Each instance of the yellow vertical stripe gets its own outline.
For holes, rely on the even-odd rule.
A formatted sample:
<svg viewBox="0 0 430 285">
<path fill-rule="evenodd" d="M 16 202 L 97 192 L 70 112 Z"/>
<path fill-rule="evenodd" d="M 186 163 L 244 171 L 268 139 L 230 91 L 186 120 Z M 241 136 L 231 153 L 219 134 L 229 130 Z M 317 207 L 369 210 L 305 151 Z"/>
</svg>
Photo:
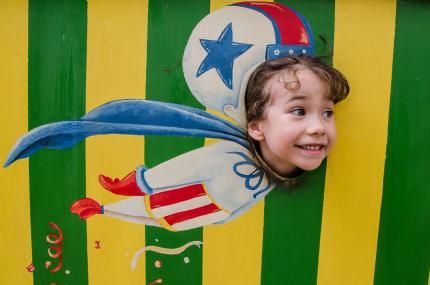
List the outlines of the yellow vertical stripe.
<svg viewBox="0 0 430 285">
<path fill-rule="evenodd" d="M 216 285 L 220 284 L 231 285 L 241 284 L 254 285 L 260 284 L 261 274 L 262 247 L 263 237 L 264 203 L 260 202 L 247 213 L 235 220 L 225 224 L 204 227 L 203 234 L 204 245 L 203 248 L 203 285 Z"/>
<path fill-rule="evenodd" d="M 146 0 L 114 1 L 90 0 L 88 4 L 87 80 L 86 103 L 87 111 L 109 101 L 128 98 L 144 98 L 146 82 L 147 25 L 148 4 Z M 133 254 L 139 249 L 145 245 L 145 233 L 144 226 L 125 222 L 100 215 L 87 220 L 87 229 L 89 284 L 145 284 L 145 262 L 144 255 L 139 259 L 136 271 L 131 271 L 130 264 Z M 103 189 L 97 181 L 99 173 L 121 178 L 143 163 L 144 149 L 144 138 L 138 136 L 110 135 L 108 136 L 98 136 L 88 139 L 86 143 L 86 179 L 87 195 L 105 205 L 114 202 L 128 198 L 123 196 L 117 196 Z M 100 249 L 96 249 L 96 241 L 100 241 Z"/>
<path fill-rule="evenodd" d="M 262 201 L 247 213 L 236 220 L 222 225 L 215 225 L 204 227 L 203 234 L 204 243 L 203 250 L 203 285 L 234 284 L 260 285 L 261 276 L 262 249 L 263 235 L 264 209 L 264 202 Z M 230 0 L 225 1 L 221 0 L 212 0 L 210 6 L 212 11 L 223 6 L 237 2 Z M 206 140 L 205 145 L 214 141 L 212 140 Z"/>
<path fill-rule="evenodd" d="M 377 1 L 347 0 L 341 1 L 337 0 L 335 8 L 334 66 L 341 70 L 350 81 L 351 93 L 348 99 L 335 108 L 338 131 L 338 141 L 334 151 L 329 157 L 327 168 L 318 274 L 318 285 L 373 284 L 381 200 L 382 194 L 391 82 L 395 21 L 396 1 L 392 0 Z"/>
<path fill-rule="evenodd" d="M 27 87 L 28 55 L 28 1 L 5 0 L 0 6 L 0 111 L 2 115 L 0 122 L 1 141 L 0 148 L 0 158 L 3 163 L 16 140 L 27 131 L 28 113 Z M 0 170 L 1 189 L 0 194 L 0 251 L 2 256 L 0 260 L 0 284 L 33 284 L 33 274 L 26 271 L 26 267 L 32 262 L 30 222 L 29 189 L 28 160 L 24 159 L 19 161 L 5 169 Z M 38 264 L 39 270 L 44 270 L 43 264 Z"/>
</svg>

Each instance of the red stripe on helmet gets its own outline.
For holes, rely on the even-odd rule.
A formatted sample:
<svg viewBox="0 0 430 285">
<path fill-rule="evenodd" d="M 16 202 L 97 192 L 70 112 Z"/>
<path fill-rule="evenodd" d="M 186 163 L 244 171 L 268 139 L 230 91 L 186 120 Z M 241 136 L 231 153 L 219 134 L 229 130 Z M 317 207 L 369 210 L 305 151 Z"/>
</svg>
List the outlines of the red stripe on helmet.
<svg viewBox="0 0 430 285">
<path fill-rule="evenodd" d="M 253 7 L 261 10 L 265 12 L 268 16 L 272 17 L 272 20 L 277 24 L 281 37 L 281 44 L 290 45 L 310 45 L 310 40 L 306 28 L 302 21 L 295 11 L 283 5 L 275 3 L 265 2 L 240 2 L 234 4 Z"/>
</svg>

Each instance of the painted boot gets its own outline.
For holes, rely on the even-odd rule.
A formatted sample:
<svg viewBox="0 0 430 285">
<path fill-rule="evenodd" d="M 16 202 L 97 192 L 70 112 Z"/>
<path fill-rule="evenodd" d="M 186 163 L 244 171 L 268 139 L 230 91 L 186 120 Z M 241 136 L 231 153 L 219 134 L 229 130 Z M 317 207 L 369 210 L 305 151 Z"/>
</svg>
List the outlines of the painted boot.
<svg viewBox="0 0 430 285">
<path fill-rule="evenodd" d="M 83 198 L 76 201 L 71 205 L 70 210 L 73 214 L 75 214 L 79 215 L 81 219 L 85 220 L 97 214 L 102 214 L 103 212 L 103 207 L 96 201 L 90 198 Z"/>
<path fill-rule="evenodd" d="M 121 180 L 117 178 L 113 180 L 109 177 L 102 175 L 100 175 L 98 179 L 100 184 L 107 190 L 113 193 L 118 195 L 129 196 L 145 196 L 146 194 L 141 191 L 136 181 L 136 173 L 134 170 Z"/>
</svg>

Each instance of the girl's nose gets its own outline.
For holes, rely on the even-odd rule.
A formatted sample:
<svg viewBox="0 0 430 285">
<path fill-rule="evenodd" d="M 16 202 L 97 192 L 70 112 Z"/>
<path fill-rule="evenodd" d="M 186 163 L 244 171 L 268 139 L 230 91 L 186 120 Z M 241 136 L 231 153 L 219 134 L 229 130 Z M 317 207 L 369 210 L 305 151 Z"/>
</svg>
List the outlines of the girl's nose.
<svg viewBox="0 0 430 285">
<path fill-rule="evenodd" d="M 318 116 L 313 116 L 309 118 L 309 123 L 307 127 L 307 133 L 311 135 L 324 135 L 325 133 L 325 127 L 324 123 L 320 117 Z"/>
</svg>

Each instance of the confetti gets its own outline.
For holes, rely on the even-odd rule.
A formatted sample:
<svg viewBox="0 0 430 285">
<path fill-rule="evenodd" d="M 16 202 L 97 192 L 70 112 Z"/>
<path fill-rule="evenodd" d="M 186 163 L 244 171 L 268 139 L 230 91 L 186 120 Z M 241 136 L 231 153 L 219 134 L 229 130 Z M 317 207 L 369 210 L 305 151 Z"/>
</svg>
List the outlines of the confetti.
<svg viewBox="0 0 430 285">
<path fill-rule="evenodd" d="M 33 263 L 32 263 L 26 267 L 27 271 L 30 272 L 34 272 L 36 268 L 35 267 Z"/>
<path fill-rule="evenodd" d="M 190 261 L 188 257 L 184 257 L 184 261 L 187 265 Z"/>
<path fill-rule="evenodd" d="M 49 269 L 52 263 L 51 261 L 46 261 L 45 264 L 45 268 L 51 271 L 52 272 L 56 272 L 61 269 L 63 263 L 62 260 L 62 254 L 61 256 L 62 248 L 63 234 L 61 229 L 58 226 L 58 225 L 52 222 L 48 222 L 49 226 L 54 229 L 58 231 L 58 234 L 54 233 L 51 233 L 46 236 L 46 241 L 51 244 L 52 244 L 48 249 L 48 255 L 53 259 L 58 259 L 57 267 L 56 265 L 53 269 Z"/>
<path fill-rule="evenodd" d="M 163 282 L 161 278 L 159 278 L 155 280 L 148 284 L 149 285 L 159 284 Z"/>
<path fill-rule="evenodd" d="M 70 270 L 65 270 L 65 274 L 69 275 L 71 273 Z"/>
<path fill-rule="evenodd" d="M 187 249 L 189 247 L 193 245 L 197 246 L 199 248 L 203 243 L 200 241 L 192 241 L 180 247 L 176 248 L 166 248 L 155 246 L 147 246 L 141 249 L 135 253 L 132 259 L 131 264 L 131 268 L 134 272 L 137 266 L 137 262 L 140 255 L 146 251 L 151 251 L 156 252 L 162 254 L 176 255 L 181 253 Z"/>
<path fill-rule="evenodd" d="M 160 260 L 156 260 L 154 263 L 154 266 L 157 268 L 161 268 L 162 266 L 162 262 Z"/>
<path fill-rule="evenodd" d="M 101 248 L 100 245 L 101 241 L 95 241 L 95 249 L 100 249 Z"/>
</svg>

